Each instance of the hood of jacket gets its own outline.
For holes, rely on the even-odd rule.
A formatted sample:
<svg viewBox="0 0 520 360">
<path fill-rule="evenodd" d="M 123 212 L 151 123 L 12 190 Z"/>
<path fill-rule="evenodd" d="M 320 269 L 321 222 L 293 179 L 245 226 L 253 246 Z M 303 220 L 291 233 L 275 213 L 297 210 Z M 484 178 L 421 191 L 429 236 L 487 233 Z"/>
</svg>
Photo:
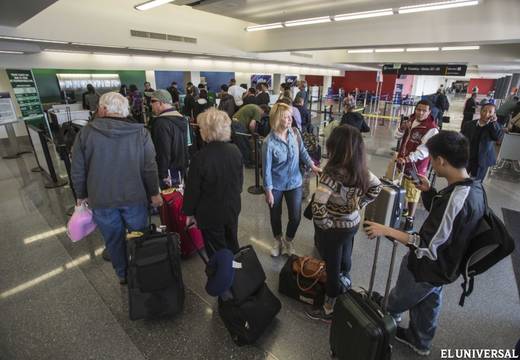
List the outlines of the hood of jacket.
<svg viewBox="0 0 520 360">
<path fill-rule="evenodd" d="M 144 124 L 136 123 L 127 120 L 123 118 L 119 119 L 115 118 L 110 118 L 97 118 L 92 121 L 88 126 L 107 137 L 123 137 L 137 133 L 142 131 Z"/>
</svg>

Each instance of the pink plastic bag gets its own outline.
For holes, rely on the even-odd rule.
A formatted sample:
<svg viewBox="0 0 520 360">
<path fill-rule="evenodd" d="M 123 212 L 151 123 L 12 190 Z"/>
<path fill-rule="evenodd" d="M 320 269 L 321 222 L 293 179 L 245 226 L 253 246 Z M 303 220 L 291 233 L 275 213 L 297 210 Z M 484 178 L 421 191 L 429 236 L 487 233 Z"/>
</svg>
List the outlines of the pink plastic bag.
<svg viewBox="0 0 520 360">
<path fill-rule="evenodd" d="M 92 212 L 88 207 L 86 203 L 82 203 L 80 206 L 76 206 L 73 214 L 69 220 L 67 227 L 67 233 L 70 239 L 74 242 L 76 242 L 82 239 L 91 233 L 96 229 L 96 225 L 93 220 L 93 216 Z"/>
</svg>

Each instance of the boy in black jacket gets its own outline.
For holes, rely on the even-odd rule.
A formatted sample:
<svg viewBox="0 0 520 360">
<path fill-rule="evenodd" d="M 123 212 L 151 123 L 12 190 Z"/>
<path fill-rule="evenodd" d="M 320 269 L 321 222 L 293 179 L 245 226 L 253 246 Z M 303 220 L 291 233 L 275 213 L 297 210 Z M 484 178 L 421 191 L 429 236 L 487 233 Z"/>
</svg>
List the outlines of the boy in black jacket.
<svg viewBox="0 0 520 360">
<path fill-rule="evenodd" d="M 460 133 L 449 131 L 442 131 L 427 142 L 433 168 L 438 176 L 446 178 L 449 186 L 439 192 L 432 188 L 426 178 L 421 176 L 417 188 L 422 191 L 422 198 L 425 208 L 429 210 L 429 215 L 418 233 L 410 234 L 372 222 L 366 221 L 364 225 L 369 238 L 384 236 L 394 239 L 410 248 L 410 252 L 403 258 L 397 282 L 390 294 L 387 309 L 399 324 L 402 312 L 410 311 L 410 321 L 409 328 L 398 327 L 395 339 L 407 345 L 419 355 L 429 355 L 441 308 L 443 285 L 455 281 L 460 274 L 459 267 L 462 262 L 470 240 L 485 211 L 484 191 L 480 181 L 471 179 L 466 170 L 469 157 L 469 145 L 467 139 Z"/>
</svg>

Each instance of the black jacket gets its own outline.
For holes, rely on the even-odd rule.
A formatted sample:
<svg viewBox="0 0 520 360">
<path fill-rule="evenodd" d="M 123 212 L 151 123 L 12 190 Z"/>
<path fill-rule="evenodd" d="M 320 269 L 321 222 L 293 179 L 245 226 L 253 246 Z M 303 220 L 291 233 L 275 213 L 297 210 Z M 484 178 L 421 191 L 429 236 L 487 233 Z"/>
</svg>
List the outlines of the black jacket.
<svg viewBox="0 0 520 360">
<path fill-rule="evenodd" d="M 252 95 L 250 95 L 243 98 L 243 105 L 252 104 L 257 104 L 256 100 L 256 96 Z"/>
<path fill-rule="evenodd" d="M 200 228 L 212 228 L 228 224 L 234 224 L 238 222 L 238 217 L 241 210 L 241 195 L 243 183 L 243 163 L 242 156 L 239 150 L 234 144 L 222 142 L 210 142 L 198 152 L 194 156 L 190 164 L 184 196 L 183 212 L 187 215 L 195 217 Z"/>
<path fill-rule="evenodd" d="M 168 177 L 168 170 L 178 170 L 184 174 L 188 165 L 187 136 L 187 120 L 181 114 L 176 111 L 171 110 L 162 114 L 155 118 L 151 129 L 152 137 L 155 147 L 157 155 L 156 157 L 158 166 L 159 179 L 163 179 Z"/>
<path fill-rule="evenodd" d="M 193 113 L 195 106 L 196 102 L 195 98 L 191 95 L 186 95 L 186 98 L 185 96 L 184 101 L 183 114 L 191 118 L 193 117 Z"/>
<path fill-rule="evenodd" d="M 408 267 L 418 282 L 428 282 L 437 286 L 453 282 L 458 278 L 460 266 L 464 259 L 471 237 L 478 225 L 485 212 L 484 190 L 479 180 L 468 179 L 453 184 L 437 193 L 435 189 L 422 193 L 422 198 L 425 208 L 429 210 L 429 214 L 419 232 L 420 244 L 417 250 L 412 250 L 408 259 Z"/>
<path fill-rule="evenodd" d="M 443 94 L 438 94 L 435 102 L 435 106 L 440 109 L 441 112 L 444 112 L 449 110 L 449 102 L 447 96 Z"/>
<path fill-rule="evenodd" d="M 264 105 L 269 105 L 270 101 L 270 97 L 268 93 L 266 92 L 262 92 L 256 95 L 256 104 L 259 105 L 266 104 Z"/>
<path fill-rule="evenodd" d="M 352 126 L 356 128 L 361 132 L 370 132 L 370 128 L 365 121 L 363 115 L 357 112 L 346 112 L 342 117 L 340 125 L 348 125 Z"/>
<path fill-rule="evenodd" d="M 235 101 L 233 96 L 229 94 L 226 94 L 226 95 L 222 97 L 219 104 L 218 109 L 226 112 L 230 118 L 231 120 L 236 110 L 236 106 Z"/>
<path fill-rule="evenodd" d="M 477 104 L 474 98 L 469 98 L 466 102 L 464 108 L 463 113 L 468 113 L 474 114 L 476 111 Z"/>
<path fill-rule="evenodd" d="M 502 136 L 503 131 L 498 121 L 488 123 L 488 124 L 483 127 L 478 146 L 478 152 L 474 147 L 475 141 L 474 137 L 477 136 L 477 129 L 479 126 L 479 119 L 464 123 L 462 130 L 462 134 L 466 136 L 470 144 L 470 166 L 477 166 L 482 168 L 494 165 L 496 161 L 495 144 Z M 477 154 L 477 158 L 473 158 L 471 155 L 475 153 Z"/>
<path fill-rule="evenodd" d="M 292 105 L 299 110 L 301 117 L 302 124 L 302 129 L 311 132 L 311 115 L 309 111 L 303 106 L 297 105 Z"/>
</svg>

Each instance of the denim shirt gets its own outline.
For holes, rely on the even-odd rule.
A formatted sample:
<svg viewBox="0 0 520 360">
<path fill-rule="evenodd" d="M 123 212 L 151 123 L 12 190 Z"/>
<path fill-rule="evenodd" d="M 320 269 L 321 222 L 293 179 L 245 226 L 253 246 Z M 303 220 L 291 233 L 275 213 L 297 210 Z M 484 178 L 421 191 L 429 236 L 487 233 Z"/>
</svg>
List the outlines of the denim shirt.
<svg viewBox="0 0 520 360">
<path fill-rule="evenodd" d="M 309 167 L 314 164 L 307 152 L 302 141 L 298 141 L 295 134 L 291 128 L 288 131 L 287 143 L 282 140 L 272 130 L 264 140 L 262 148 L 263 172 L 263 181 L 265 190 L 274 190 L 286 191 L 296 189 L 302 185 L 302 176 L 300 170 L 300 156 L 303 163 L 307 164 Z"/>
</svg>

